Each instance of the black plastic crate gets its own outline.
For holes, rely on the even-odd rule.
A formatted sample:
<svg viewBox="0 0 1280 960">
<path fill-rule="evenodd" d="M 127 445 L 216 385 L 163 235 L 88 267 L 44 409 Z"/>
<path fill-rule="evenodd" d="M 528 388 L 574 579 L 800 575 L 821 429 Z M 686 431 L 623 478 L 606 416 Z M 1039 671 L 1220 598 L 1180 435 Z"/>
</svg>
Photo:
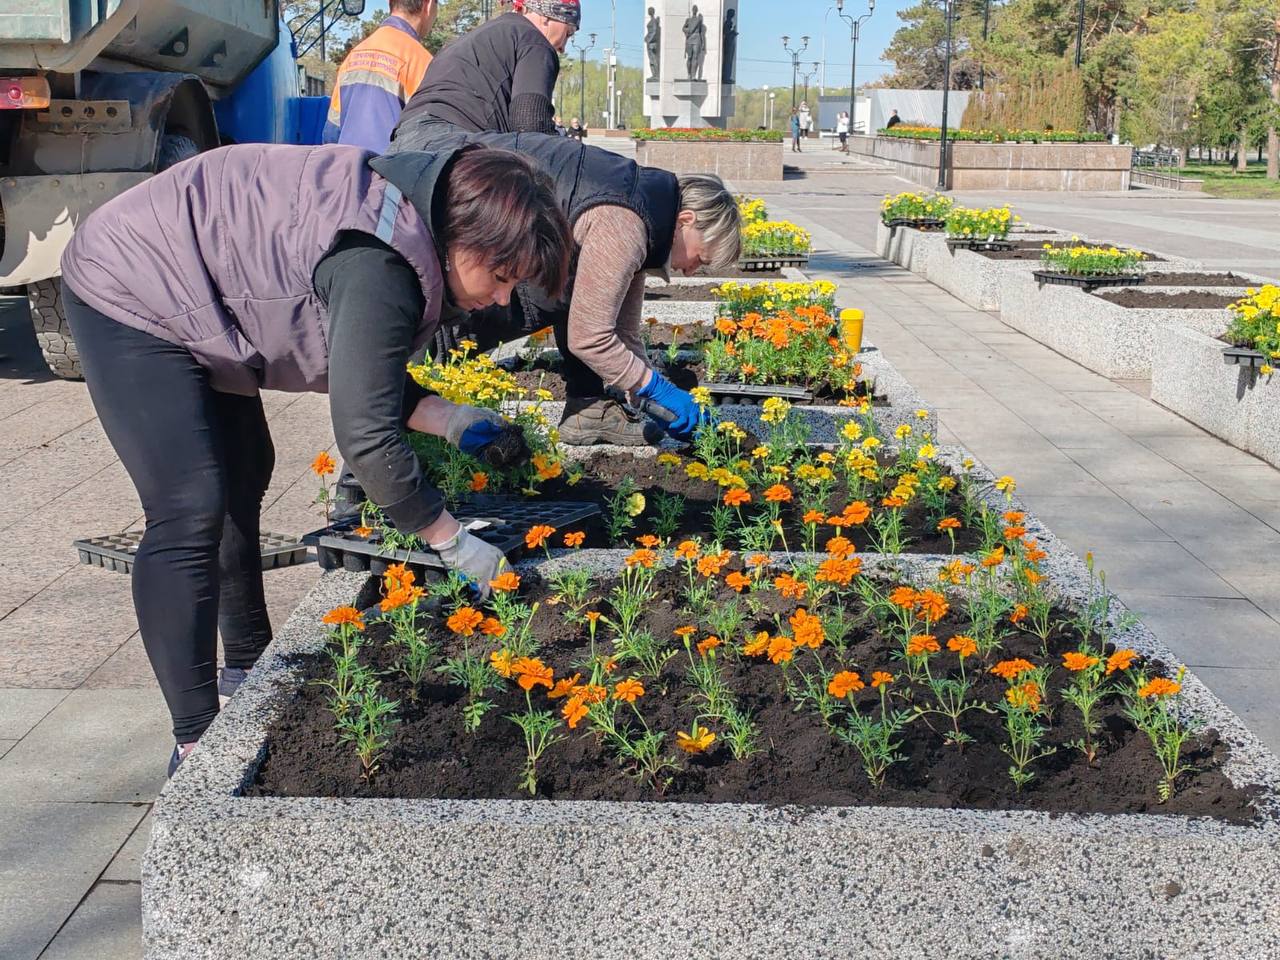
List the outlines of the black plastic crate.
<svg viewBox="0 0 1280 960">
<path fill-rule="evenodd" d="M 945 226 L 945 220 L 937 218 L 895 218 L 881 221 L 889 228 L 906 227 L 928 231 L 940 229 Z"/>
<path fill-rule="evenodd" d="M 811 391 L 801 387 L 782 385 L 752 385 L 727 382 L 707 382 L 702 384 L 710 393 L 714 402 L 718 405 L 728 404 L 759 405 L 769 398 L 778 397 L 795 403 L 810 404 L 814 402 L 814 397 Z"/>
<path fill-rule="evenodd" d="M 1103 287 L 1133 286 L 1144 283 L 1145 278 L 1142 274 L 1125 275 L 1081 276 L 1038 270 L 1032 273 L 1040 285 L 1058 285 L 1082 288 L 1088 291 Z"/>
<path fill-rule="evenodd" d="M 801 268 L 808 264 L 810 258 L 806 255 L 777 255 L 775 256 L 760 256 L 741 259 L 738 264 L 739 269 L 746 271 L 768 271 L 777 270 L 787 267 Z"/>
<path fill-rule="evenodd" d="M 456 519 L 476 536 L 497 547 L 513 558 L 525 551 L 525 535 L 534 525 L 543 524 L 555 527 L 558 535 L 575 530 L 584 530 L 598 525 L 602 514 L 597 504 L 547 501 L 498 496 L 474 498 L 451 510 Z M 393 550 L 386 547 L 377 533 L 365 538 L 355 536 L 352 531 L 359 525 L 359 519 L 353 517 L 305 535 L 301 540 L 316 547 L 317 559 L 322 569 L 342 569 L 382 574 L 391 563 L 403 563 L 418 572 L 445 569 L 438 555 L 429 549 Z"/>
<path fill-rule="evenodd" d="M 78 552 L 81 563 L 127 574 L 131 573 L 142 534 L 141 530 L 75 540 L 73 545 Z M 262 532 L 259 536 L 263 571 L 300 564 L 308 560 L 307 545 L 293 537 L 269 532 Z"/>
<path fill-rule="evenodd" d="M 1013 241 L 1002 239 L 986 239 L 955 237 L 946 238 L 946 244 L 950 250 L 962 249 L 974 251 L 984 251 L 988 252 L 1007 251 L 1014 249 Z"/>
<path fill-rule="evenodd" d="M 1267 364 L 1269 359 L 1260 352 L 1247 347 L 1235 346 L 1230 346 L 1223 349 L 1224 364 L 1231 366 L 1233 365 L 1257 368 Z"/>
</svg>

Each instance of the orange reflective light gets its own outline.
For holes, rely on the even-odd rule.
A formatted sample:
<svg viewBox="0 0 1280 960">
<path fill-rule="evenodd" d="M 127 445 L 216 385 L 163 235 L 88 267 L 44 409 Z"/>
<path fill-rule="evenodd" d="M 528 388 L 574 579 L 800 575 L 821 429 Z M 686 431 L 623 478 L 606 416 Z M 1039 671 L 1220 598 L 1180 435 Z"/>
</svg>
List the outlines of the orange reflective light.
<svg viewBox="0 0 1280 960">
<path fill-rule="evenodd" d="M 0 109 L 47 109 L 50 105 L 50 85 L 44 77 L 0 77 Z"/>
</svg>

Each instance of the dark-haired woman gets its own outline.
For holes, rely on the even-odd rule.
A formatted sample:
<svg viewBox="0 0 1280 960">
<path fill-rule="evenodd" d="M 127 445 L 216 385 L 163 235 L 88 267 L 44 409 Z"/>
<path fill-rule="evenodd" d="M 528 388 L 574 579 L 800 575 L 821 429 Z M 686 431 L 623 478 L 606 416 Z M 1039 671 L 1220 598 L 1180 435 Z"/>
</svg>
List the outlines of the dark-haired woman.
<svg viewBox="0 0 1280 960">
<path fill-rule="evenodd" d="M 504 561 L 501 552 L 463 530 L 426 479 L 403 434 L 405 428 L 441 436 L 467 452 L 479 452 L 502 428 L 498 414 L 424 394 L 406 378 L 405 362 L 421 353 L 446 313 L 507 303 L 515 284 L 526 280 L 563 288 L 572 237 L 549 182 L 518 154 L 483 148 L 377 157 L 349 146 L 301 147 L 243 145 L 212 151 L 178 165 L 108 202 L 82 225 L 62 258 L 64 293 L 88 386 L 104 430 L 138 490 L 147 520 L 131 583 L 142 639 L 171 713 L 176 743 L 169 772 L 186 757 L 219 710 L 219 693 L 231 694 L 271 639 L 258 548 L 260 508 L 275 458 L 258 390 L 328 392 L 338 449 L 369 496 L 401 530 L 412 531 L 483 590 Z M 218 629 L 227 655 L 221 677 L 215 669 Z"/>
</svg>

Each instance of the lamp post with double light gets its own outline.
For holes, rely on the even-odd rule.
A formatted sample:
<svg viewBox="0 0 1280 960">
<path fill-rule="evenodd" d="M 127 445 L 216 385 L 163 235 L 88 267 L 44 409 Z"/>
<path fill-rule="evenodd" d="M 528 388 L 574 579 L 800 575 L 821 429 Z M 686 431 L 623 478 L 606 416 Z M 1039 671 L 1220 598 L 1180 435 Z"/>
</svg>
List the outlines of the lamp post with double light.
<svg viewBox="0 0 1280 960">
<path fill-rule="evenodd" d="M 849 23 L 851 32 L 851 51 L 852 57 L 849 120 L 850 133 L 854 133 L 856 129 L 856 81 L 857 49 L 861 25 L 873 15 L 876 0 L 868 0 L 868 12 L 856 18 L 843 12 L 844 0 L 836 0 L 835 6 L 840 17 Z"/>
</svg>

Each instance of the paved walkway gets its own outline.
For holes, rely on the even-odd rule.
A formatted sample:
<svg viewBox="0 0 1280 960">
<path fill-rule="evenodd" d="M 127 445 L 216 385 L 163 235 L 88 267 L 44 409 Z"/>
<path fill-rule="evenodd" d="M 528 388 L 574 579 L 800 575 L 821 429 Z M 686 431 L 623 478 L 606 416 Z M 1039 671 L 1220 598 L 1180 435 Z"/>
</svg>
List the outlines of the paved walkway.
<svg viewBox="0 0 1280 960">
<path fill-rule="evenodd" d="M 1280 473 L 1206 435 L 1143 397 L 1143 384 L 1112 384 L 870 254 L 879 199 L 904 184 L 863 163 L 809 150 L 798 160 L 805 176 L 778 184 L 738 185 L 766 197 L 775 212 L 815 227 L 815 271 L 841 281 L 843 302 L 867 307 L 871 337 L 941 412 L 944 439 L 960 441 L 997 471 L 1015 475 L 1029 504 L 1077 551 L 1093 549 L 1117 590 L 1271 745 L 1280 749 L 1280 724 L 1273 715 L 1280 682 L 1275 666 L 1280 641 Z M 0 515 L 0 814 L 0 960 L 136 960 L 140 956 L 139 863 L 170 740 L 165 713 L 138 639 L 126 577 L 79 565 L 69 542 L 76 537 L 129 529 L 141 519 L 136 498 L 93 415 L 84 387 L 45 375 L 21 301 L 0 298 L 0 456 L 7 470 Z M 1247 202 L 1062 196 L 1018 197 L 1027 217 L 1094 232 L 1084 221 L 1102 219 L 1108 237 L 1193 256 L 1222 256 L 1237 268 L 1266 261 L 1280 245 L 1280 228 L 1262 221 L 1276 208 Z M 278 460 L 264 518 L 267 528 L 295 534 L 315 526 L 314 483 L 305 466 L 332 439 L 324 398 L 272 395 L 267 400 Z M 318 573 L 309 566 L 267 574 L 273 619 L 279 624 Z M 1197 249 L 1192 222 L 1245 224 L 1238 263 L 1223 248 Z M 1139 216 L 1163 221 L 1158 235 Z"/>
</svg>

